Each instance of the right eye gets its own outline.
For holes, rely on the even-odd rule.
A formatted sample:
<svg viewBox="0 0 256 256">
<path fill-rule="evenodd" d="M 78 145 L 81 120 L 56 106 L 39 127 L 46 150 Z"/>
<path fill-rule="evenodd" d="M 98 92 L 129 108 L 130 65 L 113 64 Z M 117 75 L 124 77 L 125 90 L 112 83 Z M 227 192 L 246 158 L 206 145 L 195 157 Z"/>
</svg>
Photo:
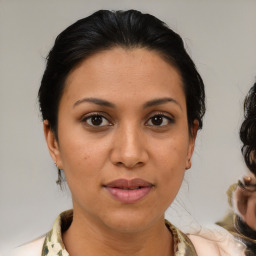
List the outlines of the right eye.
<svg viewBox="0 0 256 256">
<path fill-rule="evenodd" d="M 95 127 L 101 127 L 110 126 L 111 124 L 104 116 L 97 114 L 91 114 L 93 115 L 86 116 L 82 119 L 82 123 L 83 122 L 90 126 Z"/>
</svg>

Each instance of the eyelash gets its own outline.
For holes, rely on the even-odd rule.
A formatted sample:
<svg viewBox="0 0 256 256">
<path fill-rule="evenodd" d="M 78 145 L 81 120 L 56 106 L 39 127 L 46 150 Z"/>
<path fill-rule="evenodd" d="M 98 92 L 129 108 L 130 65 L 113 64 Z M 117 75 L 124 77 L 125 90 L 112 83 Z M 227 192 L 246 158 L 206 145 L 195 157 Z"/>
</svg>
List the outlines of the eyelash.
<svg viewBox="0 0 256 256">
<path fill-rule="evenodd" d="M 81 122 L 86 124 L 87 126 L 92 127 L 102 128 L 104 127 L 111 126 L 114 124 L 108 120 L 110 119 L 106 117 L 105 114 L 99 112 L 97 113 L 91 113 L 85 116 L 81 119 Z M 156 113 L 155 113 L 149 117 L 145 123 L 146 126 L 155 127 L 165 127 L 175 122 L 174 118 L 172 118 L 164 113 L 160 112 Z M 162 125 L 162 123 L 159 125 L 155 125 L 152 123 L 152 119 L 155 117 L 158 117 L 162 118 L 162 122 L 165 119 L 169 123 Z M 92 119 L 89 124 L 88 121 L 94 117 L 100 117 L 102 122 L 108 122 L 108 124 L 104 124 L 100 123 L 100 125 L 93 125 L 92 123 Z M 147 124 L 150 122 L 150 120 L 152 124 Z"/>
<path fill-rule="evenodd" d="M 110 126 L 114 125 L 109 121 L 109 117 L 108 119 L 103 113 L 91 113 L 87 115 L 82 118 L 81 121 L 83 123 L 87 123 L 85 124 L 91 127 L 103 127 Z M 88 119 L 89 120 L 93 118 L 94 117 L 99 117 L 103 120 L 107 121 L 109 123 L 106 125 L 94 125 L 92 124 L 92 120 L 91 120 L 91 124 L 88 123 Z"/>
<path fill-rule="evenodd" d="M 146 124 L 147 126 L 158 127 L 166 127 L 170 124 L 173 124 L 175 122 L 174 118 L 171 117 L 165 113 L 161 112 L 157 112 L 159 113 L 155 113 L 152 115 L 151 116 L 147 121 Z M 157 117 L 158 116 L 162 118 L 162 119 L 166 119 L 168 123 L 164 125 L 157 125 L 151 124 L 153 125 L 147 125 L 147 123 L 151 120 L 152 123 L 152 119 L 155 117 Z"/>
</svg>

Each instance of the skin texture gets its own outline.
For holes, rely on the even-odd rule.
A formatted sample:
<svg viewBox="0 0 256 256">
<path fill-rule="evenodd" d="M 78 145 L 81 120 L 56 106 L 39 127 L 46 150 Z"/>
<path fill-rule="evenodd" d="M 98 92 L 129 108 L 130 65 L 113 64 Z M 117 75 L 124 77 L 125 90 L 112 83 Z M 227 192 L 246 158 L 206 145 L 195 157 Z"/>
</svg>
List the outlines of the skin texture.
<svg viewBox="0 0 256 256">
<path fill-rule="evenodd" d="M 44 120 L 44 131 L 50 154 L 60 169 L 64 169 L 67 182 L 72 193 L 74 216 L 71 226 L 63 237 L 66 248 L 72 256 L 81 255 L 169 255 L 172 250 L 171 236 L 164 224 L 164 213 L 174 199 L 181 185 L 185 170 L 190 168 L 195 139 L 198 126 L 196 120 L 191 130 L 193 135 L 189 135 L 185 96 L 180 76 L 176 69 L 164 60 L 158 53 L 144 49 L 136 49 L 128 50 L 116 47 L 112 49 L 98 53 L 85 60 L 69 74 L 60 103 L 58 115 L 58 141 L 48 126 L 48 122 Z M 121 178 L 126 179 L 140 178 L 152 184 L 152 188 L 148 194 L 140 200 L 134 203 L 123 203 L 114 198 L 104 187 L 107 183 Z M 90 115 L 103 115 L 101 126 L 93 126 Z M 163 118 L 159 125 L 155 125 L 151 118 L 157 116 Z"/>
</svg>

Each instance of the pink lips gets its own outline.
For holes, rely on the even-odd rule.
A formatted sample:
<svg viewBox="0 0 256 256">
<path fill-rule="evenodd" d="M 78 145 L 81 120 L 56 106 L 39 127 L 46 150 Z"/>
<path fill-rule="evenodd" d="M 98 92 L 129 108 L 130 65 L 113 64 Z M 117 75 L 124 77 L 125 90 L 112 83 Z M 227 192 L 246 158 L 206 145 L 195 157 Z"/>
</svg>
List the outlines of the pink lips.
<svg viewBox="0 0 256 256">
<path fill-rule="evenodd" d="M 125 179 L 121 179 L 115 180 L 111 182 L 104 186 L 109 193 L 116 199 L 121 202 L 126 203 L 134 203 L 144 198 L 151 190 L 153 186 L 154 185 L 144 180 L 137 178 L 135 179 L 129 180 Z"/>
</svg>

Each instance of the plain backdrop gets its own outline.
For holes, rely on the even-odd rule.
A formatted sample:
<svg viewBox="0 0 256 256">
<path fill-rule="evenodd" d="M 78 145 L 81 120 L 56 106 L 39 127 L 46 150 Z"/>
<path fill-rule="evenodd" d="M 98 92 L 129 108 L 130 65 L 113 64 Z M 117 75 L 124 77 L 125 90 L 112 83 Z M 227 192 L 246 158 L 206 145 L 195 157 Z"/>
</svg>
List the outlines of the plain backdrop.
<svg viewBox="0 0 256 256">
<path fill-rule="evenodd" d="M 67 188 L 62 191 L 56 186 L 57 172 L 47 150 L 43 135 L 42 124 L 37 102 L 37 93 L 45 66 L 45 58 L 53 44 L 55 37 L 67 26 L 99 9 L 136 9 L 156 15 L 182 36 L 189 52 L 205 82 L 207 99 L 207 111 L 204 121 L 204 128 L 199 133 L 192 168 L 187 172 L 183 186 L 176 200 L 167 212 L 166 217 L 185 231 L 192 227 L 215 222 L 224 216 L 228 209 L 226 193 L 227 188 L 247 172 L 240 152 L 239 129 L 243 116 L 243 99 L 255 81 L 256 69 L 256 0 L 139 0 L 44 0 L 0 0 L 0 170 L 0 252 L 36 238 L 50 230 L 54 220 L 61 211 L 72 207 L 70 194 Z"/>
</svg>

